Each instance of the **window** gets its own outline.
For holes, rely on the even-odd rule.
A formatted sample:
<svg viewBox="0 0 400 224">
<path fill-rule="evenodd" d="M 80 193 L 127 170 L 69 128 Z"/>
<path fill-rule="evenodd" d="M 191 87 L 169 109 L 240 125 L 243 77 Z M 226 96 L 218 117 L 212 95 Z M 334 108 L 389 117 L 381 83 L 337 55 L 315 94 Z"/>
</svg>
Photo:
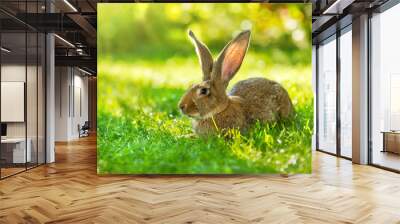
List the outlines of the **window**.
<svg viewBox="0 0 400 224">
<path fill-rule="evenodd" d="M 340 154 L 345 157 L 352 158 L 352 37 L 351 26 L 349 26 L 343 30 L 340 39 L 340 123 Z"/>
<path fill-rule="evenodd" d="M 319 110 L 318 111 L 318 149 L 324 151 L 332 153 L 336 153 L 336 40 L 336 36 L 333 36 L 323 43 L 319 45 L 318 50 L 318 106 Z"/>
<path fill-rule="evenodd" d="M 398 27 L 398 21 L 400 21 L 400 5 L 397 5 L 381 13 L 373 15 L 371 19 L 371 42 L 371 61 L 371 96 L 370 100 L 371 108 L 371 136 L 372 144 L 371 161 L 373 164 L 397 170 L 400 170 L 400 105 L 399 101 L 400 91 L 400 65 L 398 55 L 400 51 L 400 32 L 394 27 Z"/>
</svg>

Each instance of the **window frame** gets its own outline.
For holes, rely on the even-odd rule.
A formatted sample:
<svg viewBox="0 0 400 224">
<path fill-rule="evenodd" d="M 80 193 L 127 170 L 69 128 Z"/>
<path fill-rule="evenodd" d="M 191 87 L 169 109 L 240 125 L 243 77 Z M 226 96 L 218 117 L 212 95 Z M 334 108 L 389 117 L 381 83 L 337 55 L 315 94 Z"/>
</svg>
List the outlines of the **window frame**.
<svg viewBox="0 0 400 224">
<path fill-rule="evenodd" d="M 328 154 L 349 160 L 353 158 L 342 155 L 341 150 L 341 129 L 340 106 L 341 101 L 340 92 L 341 71 L 340 56 L 340 40 L 341 36 L 348 32 L 352 32 L 351 25 L 352 27 L 351 17 L 347 16 L 341 20 L 337 21 L 342 23 L 342 27 L 338 27 L 336 23 L 326 30 L 329 32 L 329 29 L 335 28 L 336 32 L 332 33 L 332 30 L 330 35 L 324 35 L 323 39 L 319 39 L 316 44 L 316 50 L 315 54 L 316 60 L 316 93 L 317 93 L 315 98 L 316 102 L 316 139 L 316 151 L 322 152 Z M 336 96 L 336 152 L 334 153 L 328 151 L 320 148 L 319 139 L 320 132 L 319 127 L 319 120 L 320 122 L 319 113 L 319 83 L 320 79 L 319 68 L 320 67 L 319 60 L 319 52 L 318 50 L 321 44 L 322 43 L 331 41 L 336 41 Z M 336 36 L 333 38 L 331 37 Z"/>
</svg>

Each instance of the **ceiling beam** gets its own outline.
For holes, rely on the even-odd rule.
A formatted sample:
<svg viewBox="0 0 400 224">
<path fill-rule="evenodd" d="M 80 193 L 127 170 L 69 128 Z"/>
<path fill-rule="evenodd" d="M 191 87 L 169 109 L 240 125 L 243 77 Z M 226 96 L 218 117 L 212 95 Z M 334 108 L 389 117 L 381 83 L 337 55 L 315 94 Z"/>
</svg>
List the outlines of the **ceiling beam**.
<svg viewBox="0 0 400 224">
<path fill-rule="evenodd" d="M 96 46 L 96 41 L 97 33 L 96 28 L 95 28 L 89 23 L 87 19 L 80 14 L 76 14 L 75 13 L 71 14 L 66 15 L 79 26 L 81 27 L 84 32 L 90 37 L 85 40 L 92 46 Z"/>
<path fill-rule="evenodd" d="M 312 23 L 312 33 L 315 33 L 323 28 L 331 19 L 335 17 L 336 16 L 320 16 L 316 21 Z"/>
<path fill-rule="evenodd" d="M 80 31 L 83 29 L 78 25 L 74 21 L 64 14 L 58 13 L 18 13 L 16 16 L 19 20 L 41 31 L 46 32 L 53 32 L 74 31 Z"/>
<path fill-rule="evenodd" d="M 88 56 L 55 56 L 55 65 L 58 66 L 70 66 L 83 67 L 87 67 L 94 71 L 96 71 L 97 64 L 97 60 L 96 57 Z"/>
</svg>

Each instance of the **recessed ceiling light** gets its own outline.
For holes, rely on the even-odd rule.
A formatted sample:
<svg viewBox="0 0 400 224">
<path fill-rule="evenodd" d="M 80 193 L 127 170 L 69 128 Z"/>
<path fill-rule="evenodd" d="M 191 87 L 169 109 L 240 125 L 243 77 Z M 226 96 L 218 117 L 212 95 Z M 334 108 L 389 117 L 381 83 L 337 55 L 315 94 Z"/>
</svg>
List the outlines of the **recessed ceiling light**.
<svg viewBox="0 0 400 224">
<path fill-rule="evenodd" d="M 1 51 L 3 51 L 7 53 L 10 53 L 12 51 L 4 47 L 1 47 Z"/>
<path fill-rule="evenodd" d="M 79 70 L 84 73 L 90 76 L 94 75 L 93 74 L 85 70 L 78 67 L 78 71 Z"/>
<path fill-rule="evenodd" d="M 327 14 L 342 14 L 344 9 L 353 3 L 356 0 L 336 0 L 325 10 L 324 11 L 322 14 L 326 15 Z"/>
<path fill-rule="evenodd" d="M 63 0 L 65 4 L 67 4 L 74 12 L 78 12 L 78 10 L 67 0 Z"/>
<path fill-rule="evenodd" d="M 75 45 L 74 45 L 70 42 L 60 36 L 56 34 L 53 35 L 58 38 L 58 39 L 62 41 L 73 48 L 75 48 Z"/>
</svg>

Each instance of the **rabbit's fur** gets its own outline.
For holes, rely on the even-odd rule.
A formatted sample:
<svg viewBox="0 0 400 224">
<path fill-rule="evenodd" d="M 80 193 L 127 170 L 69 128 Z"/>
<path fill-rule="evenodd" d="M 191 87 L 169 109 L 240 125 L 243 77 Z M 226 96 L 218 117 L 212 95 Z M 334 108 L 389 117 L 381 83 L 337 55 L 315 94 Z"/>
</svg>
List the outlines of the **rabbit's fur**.
<svg viewBox="0 0 400 224">
<path fill-rule="evenodd" d="M 276 121 L 283 118 L 289 118 L 294 112 L 293 106 L 290 98 L 287 92 L 279 83 L 263 78 L 251 78 L 240 81 L 233 87 L 229 94 L 226 93 L 226 89 L 230 81 L 239 69 L 241 65 L 249 44 L 250 36 L 250 31 L 245 31 L 241 33 L 228 43 L 219 55 L 216 61 L 214 61 L 206 45 L 197 39 L 193 32 L 189 31 L 189 35 L 195 45 L 197 54 L 200 60 L 203 74 L 203 81 L 189 88 L 179 102 L 179 106 L 182 112 L 186 115 L 193 118 L 193 128 L 197 135 L 207 135 L 234 128 L 244 131 L 252 124 L 257 121 L 264 122 Z"/>
</svg>

